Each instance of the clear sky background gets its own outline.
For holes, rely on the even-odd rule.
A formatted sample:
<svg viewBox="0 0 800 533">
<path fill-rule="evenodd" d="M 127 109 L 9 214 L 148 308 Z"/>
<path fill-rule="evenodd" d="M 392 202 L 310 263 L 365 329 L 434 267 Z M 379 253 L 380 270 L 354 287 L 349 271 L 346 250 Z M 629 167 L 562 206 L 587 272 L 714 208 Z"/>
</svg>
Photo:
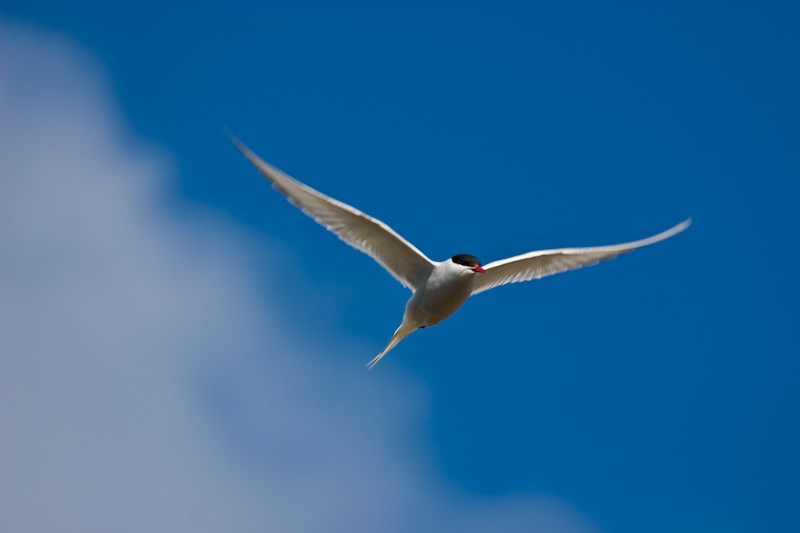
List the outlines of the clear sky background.
<svg viewBox="0 0 800 533">
<path fill-rule="evenodd" d="M 800 9 L 796 2 L 374 2 L 53 2 L 4 0 L 0 10 L 0 531 L 278 531 L 795 532 L 800 530 L 800 357 L 797 267 L 800 249 Z M 226 126 L 263 157 L 297 178 L 386 222 L 434 260 L 468 252 L 486 262 L 537 249 L 612 244 L 649 236 L 692 216 L 694 226 L 675 238 L 598 266 L 481 294 L 440 326 L 411 335 L 369 373 L 364 367 L 399 325 L 408 292 L 366 256 L 347 247 L 292 207 L 265 183 L 223 135 Z"/>
</svg>

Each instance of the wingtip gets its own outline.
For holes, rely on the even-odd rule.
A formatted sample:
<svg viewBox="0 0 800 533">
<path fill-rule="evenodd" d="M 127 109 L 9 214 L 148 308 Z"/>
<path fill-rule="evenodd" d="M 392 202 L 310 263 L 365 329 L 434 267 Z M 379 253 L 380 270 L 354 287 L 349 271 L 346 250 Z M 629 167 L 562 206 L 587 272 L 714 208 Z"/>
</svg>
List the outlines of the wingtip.
<svg viewBox="0 0 800 533">
<path fill-rule="evenodd" d="M 264 174 L 266 171 L 265 169 L 276 171 L 278 169 L 273 169 L 269 164 L 265 162 L 227 128 L 226 126 L 223 131 L 240 152 L 255 166 Z"/>
<path fill-rule="evenodd" d="M 223 127 L 223 132 L 236 147 L 246 155 L 251 152 L 247 146 L 227 127 Z"/>
<path fill-rule="evenodd" d="M 685 220 L 677 225 L 673 228 L 672 229 L 674 230 L 674 234 L 680 233 L 681 232 L 688 228 L 692 223 L 692 218 L 690 217 Z"/>
<path fill-rule="evenodd" d="M 690 226 L 692 222 L 692 218 L 690 217 L 676 225 L 649 239 L 645 239 L 648 241 L 647 244 L 652 244 L 666 239 L 674 236 L 682 232 Z"/>
</svg>

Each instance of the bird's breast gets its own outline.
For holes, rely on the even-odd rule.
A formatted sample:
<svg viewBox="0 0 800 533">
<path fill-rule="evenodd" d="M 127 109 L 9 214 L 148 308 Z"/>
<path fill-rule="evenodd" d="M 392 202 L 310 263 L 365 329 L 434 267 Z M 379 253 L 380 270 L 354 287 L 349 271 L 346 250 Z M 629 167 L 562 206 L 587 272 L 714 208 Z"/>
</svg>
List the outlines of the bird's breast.
<svg viewBox="0 0 800 533">
<path fill-rule="evenodd" d="M 425 283 L 414 295 L 409 302 L 406 310 L 420 325 L 429 326 L 436 325 L 453 314 L 464 304 L 471 294 L 474 281 L 471 276 L 455 278 L 439 275 L 434 271 Z"/>
</svg>

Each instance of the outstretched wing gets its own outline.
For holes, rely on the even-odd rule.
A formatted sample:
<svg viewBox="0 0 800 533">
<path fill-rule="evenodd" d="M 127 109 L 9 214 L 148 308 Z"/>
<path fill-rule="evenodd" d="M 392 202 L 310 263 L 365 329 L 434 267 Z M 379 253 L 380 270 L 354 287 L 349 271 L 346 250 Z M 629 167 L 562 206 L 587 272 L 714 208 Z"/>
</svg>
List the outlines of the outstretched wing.
<svg viewBox="0 0 800 533">
<path fill-rule="evenodd" d="M 566 271 L 596 264 L 601 261 L 611 259 L 638 248 L 659 242 L 685 230 L 692 223 L 690 218 L 663 232 L 648 238 L 624 244 L 583 248 L 570 248 L 536 251 L 493 262 L 483 266 L 487 273 L 477 277 L 472 294 L 476 294 L 501 285 L 532 280 Z"/>
<path fill-rule="evenodd" d="M 384 223 L 348 205 L 323 194 L 289 176 L 261 159 L 239 140 L 229 134 L 232 141 L 271 184 L 277 190 L 286 196 L 289 201 L 348 244 L 372 257 L 403 285 L 414 290 L 420 280 L 427 276 L 433 267 L 434 263 L 420 251 Z"/>
</svg>

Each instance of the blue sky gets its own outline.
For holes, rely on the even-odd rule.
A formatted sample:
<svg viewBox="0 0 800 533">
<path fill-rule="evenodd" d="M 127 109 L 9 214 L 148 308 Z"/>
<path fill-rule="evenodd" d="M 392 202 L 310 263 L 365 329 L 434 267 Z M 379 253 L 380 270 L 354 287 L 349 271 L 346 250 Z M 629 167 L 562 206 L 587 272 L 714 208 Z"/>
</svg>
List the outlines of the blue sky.
<svg viewBox="0 0 800 533">
<path fill-rule="evenodd" d="M 222 531 L 411 531 L 797 531 L 800 526 L 800 375 L 796 276 L 800 163 L 800 9 L 792 2 L 488 3 L 56 2 L 0 2 L 0 123 L 2 187 L 2 391 L 0 450 L 0 528 L 4 531 Z M 693 216 L 694 226 L 673 239 L 601 265 L 479 295 L 442 325 L 410 336 L 370 373 L 363 368 L 398 326 L 409 293 L 379 267 L 303 216 L 266 185 L 222 134 L 224 126 L 283 171 L 386 222 L 434 260 L 468 252 L 486 262 L 535 249 L 610 244 L 643 238 Z"/>
</svg>

